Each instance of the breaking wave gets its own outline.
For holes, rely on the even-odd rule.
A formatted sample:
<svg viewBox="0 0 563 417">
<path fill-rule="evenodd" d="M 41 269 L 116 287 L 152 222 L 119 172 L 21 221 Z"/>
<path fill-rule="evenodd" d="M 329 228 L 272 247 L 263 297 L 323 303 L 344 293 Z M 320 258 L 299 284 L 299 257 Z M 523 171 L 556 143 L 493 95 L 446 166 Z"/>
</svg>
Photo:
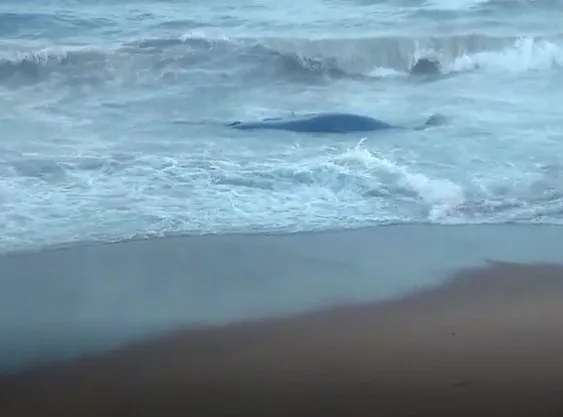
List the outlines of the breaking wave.
<svg viewBox="0 0 563 417">
<path fill-rule="evenodd" d="M 108 47 L 88 46 L 67 46 L 18 49 L 14 47 L 0 55 L 0 82 L 5 84 L 39 82 L 47 78 L 56 77 L 63 83 L 90 82 L 103 82 L 117 79 L 129 81 L 163 79 L 172 73 L 187 76 L 194 73 L 231 78 L 243 77 L 249 80 L 268 81 L 279 79 L 288 82 L 311 82 L 342 78 L 397 76 L 405 75 L 412 64 L 420 57 L 431 56 L 440 60 L 445 72 L 452 73 L 471 70 L 481 70 L 501 72 L 525 72 L 531 70 L 546 70 L 563 66 L 562 38 L 558 36 L 549 38 L 529 37 L 491 37 L 476 35 L 420 38 L 402 37 L 315 40 L 270 38 L 265 39 L 229 38 L 210 39 L 200 34 L 189 34 L 176 38 L 147 39 Z"/>
</svg>

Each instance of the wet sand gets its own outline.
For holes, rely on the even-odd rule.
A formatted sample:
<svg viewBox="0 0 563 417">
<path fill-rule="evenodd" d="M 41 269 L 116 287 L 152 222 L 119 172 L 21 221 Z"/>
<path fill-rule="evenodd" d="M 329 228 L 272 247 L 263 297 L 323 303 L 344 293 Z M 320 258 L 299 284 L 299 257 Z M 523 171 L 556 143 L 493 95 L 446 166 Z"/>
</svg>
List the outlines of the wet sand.
<svg viewBox="0 0 563 417">
<path fill-rule="evenodd" d="M 487 259 L 528 263 L 563 262 L 563 227 L 548 225 L 469 225 L 463 226 L 396 225 L 352 230 L 279 234 L 244 234 L 167 237 L 109 243 L 74 244 L 0 255 L 0 374 L 16 372 L 50 362 L 113 349 L 133 341 L 194 325 L 209 325 L 303 313 L 333 306 L 339 303 L 371 303 L 388 299 L 443 282 L 448 275 L 461 268 L 484 265 Z"/>
<path fill-rule="evenodd" d="M 443 284 L 391 300 L 337 307 L 279 318 L 243 321 L 176 332 L 94 356 L 0 378 L 0 415 L 4 417 L 65 416 L 136 416 L 292 416 L 448 416 L 563 416 L 563 265 L 496 263 L 487 266 L 459 269 Z"/>
</svg>

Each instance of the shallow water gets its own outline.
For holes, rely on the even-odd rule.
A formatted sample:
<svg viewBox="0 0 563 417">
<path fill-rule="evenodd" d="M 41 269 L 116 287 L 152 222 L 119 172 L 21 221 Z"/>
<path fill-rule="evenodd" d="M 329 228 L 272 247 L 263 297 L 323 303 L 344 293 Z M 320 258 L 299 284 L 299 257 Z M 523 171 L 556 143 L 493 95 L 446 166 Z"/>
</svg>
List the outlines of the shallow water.
<svg viewBox="0 0 563 417">
<path fill-rule="evenodd" d="M 561 223 L 563 195 L 563 119 L 558 100 L 563 83 L 563 30 L 563 5 L 562 1 L 440 0 L 355 1 L 285 0 L 279 2 L 237 1 L 36 1 L 23 3 L 7 0 L 0 5 L 0 246 L 2 250 L 71 241 L 165 234 L 245 231 L 322 230 L 392 223 L 484 223 L 527 222 Z M 281 132 L 240 132 L 227 129 L 220 123 L 322 110 L 356 112 L 394 123 L 417 125 L 431 114 L 443 115 L 448 123 L 422 131 L 396 131 L 341 135 L 309 135 Z M 430 80 L 408 76 L 406 71 L 417 57 L 431 54 L 440 58 L 446 76 Z"/>
</svg>

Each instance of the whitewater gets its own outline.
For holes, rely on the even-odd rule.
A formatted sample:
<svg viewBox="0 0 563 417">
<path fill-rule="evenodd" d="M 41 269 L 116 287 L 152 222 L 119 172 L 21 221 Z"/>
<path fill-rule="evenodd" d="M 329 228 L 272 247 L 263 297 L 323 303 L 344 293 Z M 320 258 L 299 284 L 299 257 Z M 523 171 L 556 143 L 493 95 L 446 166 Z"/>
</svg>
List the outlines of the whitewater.
<svg viewBox="0 0 563 417">
<path fill-rule="evenodd" d="M 109 241 L 135 237 L 188 234 L 335 230 L 398 223 L 480 224 L 485 223 L 563 223 L 563 112 L 558 104 L 563 83 L 563 2 L 554 0 L 521 1 L 433 0 L 325 0 L 262 2 L 250 0 L 171 1 L 7 0 L 0 3 L 0 251 L 87 240 Z M 310 135 L 287 132 L 239 132 L 225 128 L 224 123 L 316 111 L 342 111 L 369 115 L 390 123 L 416 125 L 432 114 L 441 114 L 447 123 L 427 129 L 339 135 Z M 440 60 L 444 75 L 431 78 L 412 77 L 407 71 L 417 58 L 429 56 Z"/>
</svg>

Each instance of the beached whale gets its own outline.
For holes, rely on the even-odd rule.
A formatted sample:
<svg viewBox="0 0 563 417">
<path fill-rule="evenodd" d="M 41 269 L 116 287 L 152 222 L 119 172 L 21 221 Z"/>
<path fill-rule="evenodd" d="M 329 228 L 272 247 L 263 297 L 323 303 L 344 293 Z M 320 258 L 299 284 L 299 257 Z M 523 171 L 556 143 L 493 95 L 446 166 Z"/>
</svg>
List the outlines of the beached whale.
<svg viewBox="0 0 563 417">
<path fill-rule="evenodd" d="M 254 122 L 234 122 L 226 125 L 235 129 L 244 130 L 273 129 L 304 133 L 343 133 L 364 132 L 402 128 L 368 116 L 349 113 L 324 112 L 322 113 L 307 114 L 302 116 L 293 116 L 285 118 L 269 118 Z M 423 125 L 414 129 L 420 129 L 438 123 L 438 116 L 430 116 Z"/>
</svg>

